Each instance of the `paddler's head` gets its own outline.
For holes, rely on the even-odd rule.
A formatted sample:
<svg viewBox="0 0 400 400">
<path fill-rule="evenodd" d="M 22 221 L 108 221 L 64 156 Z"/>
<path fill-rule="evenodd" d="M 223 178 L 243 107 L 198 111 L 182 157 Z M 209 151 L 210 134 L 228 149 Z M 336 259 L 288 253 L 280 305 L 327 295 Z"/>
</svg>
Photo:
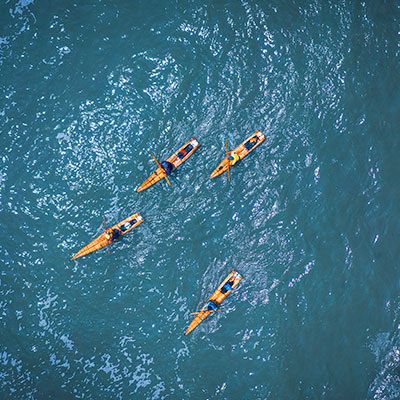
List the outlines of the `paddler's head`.
<svg viewBox="0 0 400 400">
<path fill-rule="evenodd" d="M 105 236 L 107 240 L 111 240 L 112 236 L 112 229 L 110 229 L 106 231 Z"/>
</svg>

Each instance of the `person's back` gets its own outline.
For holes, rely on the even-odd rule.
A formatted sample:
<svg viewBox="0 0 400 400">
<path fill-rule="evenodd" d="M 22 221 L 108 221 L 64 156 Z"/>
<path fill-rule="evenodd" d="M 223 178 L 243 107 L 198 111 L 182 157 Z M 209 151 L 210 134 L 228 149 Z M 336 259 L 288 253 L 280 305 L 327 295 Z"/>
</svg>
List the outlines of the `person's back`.
<svg viewBox="0 0 400 400">
<path fill-rule="evenodd" d="M 111 240 L 115 240 L 119 238 L 122 234 L 122 233 L 118 228 L 114 228 L 116 229 L 113 229 L 113 239 Z"/>
<path fill-rule="evenodd" d="M 162 161 L 160 164 L 160 165 L 164 171 L 165 171 L 166 175 L 170 175 L 173 169 L 173 164 L 167 161 Z"/>
<path fill-rule="evenodd" d="M 131 228 L 136 222 L 135 218 L 134 220 L 126 222 L 122 227 L 121 225 L 121 230 L 124 231 L 125 231 Z"/>
<path fill-rule="evenodd" d="M 229 162 L 230 166 L 231 166 L 235 165 L 237 161 L 239 161 L 240 158 L 239 157 L 235 151 L 232 151 L 228 157 Z"/>
<path fill-rule="evenodd" d="M 118 229 L 114 228 L 115 229 L 112 228 L 108 229 L 105 235 L 106 239 L 111 243 L 113 241 L 117 239 L 121 236 L 122 232 Z"/>
<path fill-rule="evenodd" d="M 218 310 L 218 306 L 217 303 L 212 300 L 209 300 L 204 307 L 204 310 L 202 311 L 214 311 L 214 312 Z"/>
<path fill-rule="evenodd" d="M 228 282 L 226 282 L 223 286 L 220 291 L 224 294 L 231 290 L 232 290 L 232 284 L 229 280 Z"/>
<path fill-rule="evenodd" d="M 249 151 L 254 147 L 258 140 L 258 138 L 259 137 L 255 136 L 252 138 L 244 144 L 244 147 Z"/>
</svg>

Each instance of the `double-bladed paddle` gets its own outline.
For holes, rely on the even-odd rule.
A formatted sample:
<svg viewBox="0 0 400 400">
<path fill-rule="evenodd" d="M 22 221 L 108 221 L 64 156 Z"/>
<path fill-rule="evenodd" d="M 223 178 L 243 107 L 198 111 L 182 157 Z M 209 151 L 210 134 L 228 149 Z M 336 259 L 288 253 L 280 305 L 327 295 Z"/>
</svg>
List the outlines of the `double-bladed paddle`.
<svg viewBox="0 0 400 400">
<path fill-rule="evenodd" d="M 170 187 L 171 185 L 167 177 L 167 175 L 163 168 L 162 168 L 157 160 L 153 154 L 152 155 L 153 159 L 154 159 L 158 166 L 163 172 L 164 177 L 168 183 L 169 185 Z"/>
</svg>

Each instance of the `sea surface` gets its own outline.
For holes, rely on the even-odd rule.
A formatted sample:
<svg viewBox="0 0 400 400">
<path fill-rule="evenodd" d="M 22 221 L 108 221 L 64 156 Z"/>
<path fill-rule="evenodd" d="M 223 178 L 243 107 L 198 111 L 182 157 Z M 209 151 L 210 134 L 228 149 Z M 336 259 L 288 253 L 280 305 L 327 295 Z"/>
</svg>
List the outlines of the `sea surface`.
<svg viewBox="0 0 400 400">
<path fill-rule="evenodd" d="M 9 0 L 0 2 L 0 351 L 0 399 L 343 399 L 399 400 L 400 396 L 400 1 L 280 0 L 265 1 L 225 0 L 185 1 L 148 0 L 86 1 Z M 139 211 L 145 222 L 110 247 L 68 263 L 69 258 L 103 231 L 103 217 L 110 226 Z M 157 168 L 151 154 L 163 161 L 194 136 L 202 146 L 170 177 L 171 188 L 165 180 L 138 194 L 135 189 Z M 233 268 L 244 278 L 222 305 L 223 311 L 210 316 L 188 336 L 183 335 L 193 316 Z M 230 151 L 259 129 L 267 140 L 230 170 L 230 183 L 226 173 L 211 181 L 210 174 L 225 156 L 225 139 Z"/>
</svg>

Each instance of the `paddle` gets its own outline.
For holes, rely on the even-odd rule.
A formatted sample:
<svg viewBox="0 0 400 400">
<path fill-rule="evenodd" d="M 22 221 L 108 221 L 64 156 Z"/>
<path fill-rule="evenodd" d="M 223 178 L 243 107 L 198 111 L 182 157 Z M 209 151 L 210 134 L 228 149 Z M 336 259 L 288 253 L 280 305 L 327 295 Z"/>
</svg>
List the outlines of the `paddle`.
<svg viewBox="0 0 400 400">
<path fill-rule="evenodd" d="M 210 312 L 221 312 L 226 310 L 221 309 L 219 310 L 215 310 L 217 311 L 211 310 L 208 311 Z M 196 312 L 189 314 L 192 315 L 196 315 L 202 312 L 207 312 L 205 311 L 198 311 L 200 312 Z"/>
<path fill-rule="evenodd" d="M 228 161 L 228 180 L 230 183 L 230 173 L 229 166 L 228 151 L 227 140 L 225 140 L 226 149 L 226 153 Z"/>
<path fill-rule="evenodd" d="M 171 185 L 169 181 L 165 172 L 158 162 L 154 155 L 152 153 L 152 156 L 160 169 L 163 171 L 164 171 L 164 177 L 168 183 L 170 187 Z"/>
<path fill-rule="evenodd" d="M 106 220 L 105 215 L 104 217 L 104 224 L 105 232 L 107 231 Z M 107 246 L 108 254 L 110 254 L 109 247 L 108 239 L 106 239 L 107 241 Z"/>
</svg>

